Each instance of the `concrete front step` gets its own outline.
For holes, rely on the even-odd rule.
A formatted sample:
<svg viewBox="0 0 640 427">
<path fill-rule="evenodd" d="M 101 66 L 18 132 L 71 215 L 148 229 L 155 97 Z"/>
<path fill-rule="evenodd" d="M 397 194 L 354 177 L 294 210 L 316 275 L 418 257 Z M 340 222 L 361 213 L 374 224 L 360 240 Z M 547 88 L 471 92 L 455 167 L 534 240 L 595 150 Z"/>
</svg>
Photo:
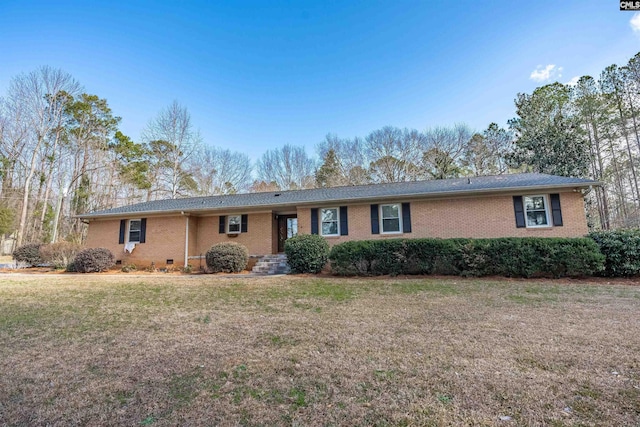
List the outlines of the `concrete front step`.
<svg viewBox="0 0 640 427">
<path fill-rule="evenodd" d="M 286 255 L 282 254 L 277 254 L 275 255 L 267 255 L 258 260 L 252 270 L 253 273 L 260 274 L 270 275 L 277 274 L 287 274 L 291 271 L 287 261 Z"/>
</svg>

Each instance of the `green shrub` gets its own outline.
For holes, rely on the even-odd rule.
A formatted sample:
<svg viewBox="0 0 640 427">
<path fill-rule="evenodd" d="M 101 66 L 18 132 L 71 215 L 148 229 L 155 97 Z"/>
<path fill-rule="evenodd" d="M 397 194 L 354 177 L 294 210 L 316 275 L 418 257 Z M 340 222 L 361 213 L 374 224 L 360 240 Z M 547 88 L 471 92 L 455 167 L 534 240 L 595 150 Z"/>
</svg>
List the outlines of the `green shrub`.
<svg viewBox="0 0 640 427">
<path fill-rule="evenodd" d="M 466 241 L 462 239 L 451 239 L 447 240 L 435 239 L 386 239 L 380 240 L 351 241 L 334 246 L 329 255 L 331 267 L 333 272 L 340 275 L 429 274 L 459 274 L 460 252 L 459 248 Z"/>
<path fill-rule="evenodd" d="M 286 240 L 284 249 L 287 256 L 287 261 L 293 273 L 319 273 L 327 263 L 329 251 L 329 246 L 326 240 L 318 235 L 298 235 Z"/>
<path fill-rule="evenodd" d="M 73 264 L 76 271 L 81 273 L 100 272 L 107 270 L 115 265 L 115 259 L 113 254 L 107 248 L 88 248 L 78 252 L 75 256 Z"/>
<path fill-rule="evenodd" d="M 32 266 L 44 263 L 40 254 L 41 243 L 29 243 L 19 247 L 15 249 L 12 256 L 15 261 L 25 263 Z"/>
<path fill-rule="evenodd" d="M 72 262 L 76 254 L 81 250 L 81 246 L 75 243 L 67 242 L 64 241 L 40 246 L 39 250 L 41 258 L 44 262 L 50 264 L 56 268 L 65 268 L 68 264 Z"/>
<path fill-rule="evenodd" d="M 233 242 L 226 242 L 213 245 L 206 254 L 206 262 L 207 266 L 211 272 L 240 272 L 245 269 L 248 263 L 249 257 L 248 251 L 246 247 L 240 244 Z"/>
<path fill-rule="evenodd" d="M 510 277 L 528 277 L 535 276 L 572 277 L 589 275 L 601 270 L 604 258 L 592 240 L 585 238 L 497 238 L 495 239 L 393 239 L 346 242 L 333 247 L 329 255 L 332 271 L 338 275 L 433 274 L 475 276 L 498 275 Z"/>
<path fill-rule="evenodd" d="M 640 229 L 630 229 L 626 230 L 613 230 L 593 232 L 588 235 L 596 242 L 605 258 L 605 263 L 604 270 L 600 273 L 605 276 L 616 277 L 623 277 L 636 276 L 640 275 Z"/>
</svg>

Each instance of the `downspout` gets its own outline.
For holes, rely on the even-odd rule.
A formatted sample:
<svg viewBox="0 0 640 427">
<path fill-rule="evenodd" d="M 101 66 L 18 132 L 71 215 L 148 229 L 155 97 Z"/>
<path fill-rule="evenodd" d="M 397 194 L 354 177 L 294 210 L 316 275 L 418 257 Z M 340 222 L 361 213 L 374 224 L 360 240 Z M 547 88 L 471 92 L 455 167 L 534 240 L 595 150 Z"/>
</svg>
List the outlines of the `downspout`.
<svg viewBox="0 0 640 427">
<path fill-rule="evenodd" d="M 189 216 L 186 216 L 185 238 L 184 259 L 184 267 L 187 268 L 188 266 L 188 258 L 189 238 Z M 183 216 L 186 213 L 182 212 L 181 212 Z"/>
</svg>

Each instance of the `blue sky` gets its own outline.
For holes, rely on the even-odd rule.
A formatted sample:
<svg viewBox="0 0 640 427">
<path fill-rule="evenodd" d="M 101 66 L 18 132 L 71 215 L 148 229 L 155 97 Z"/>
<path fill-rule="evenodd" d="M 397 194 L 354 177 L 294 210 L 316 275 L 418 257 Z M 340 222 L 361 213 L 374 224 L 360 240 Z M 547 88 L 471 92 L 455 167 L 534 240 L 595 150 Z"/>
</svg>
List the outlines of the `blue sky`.
<svg viewBox="0 0 640 427">
<path fill-rule="evenodd" d="M 295 1 L 195 2 L 130 1 L 122 2 L 0 0 L 0 94 L 4 94 L 11 78 L 45 64 L 67 71 L 83 84 L 86 91 L 107 99 L 115 114 L 122 117 L 121 130 L 136 140 L 149 120 L 175 99 L 187 107 L 206 144 L 248 153 L 254 160 L 268 149 L 287 144 L 304 145 L 310 154 L 329 131 L 343 137 L 363 136 L 386 125 L 420 129 L 463 122 L 480 131 L 493 121 L 503 126 L 514 114 L 513 100 L 518 92 L 531 92 L 536 86 L 558 80 L 564 83 L 584 74 L 596 75 L 612 62 L 622 65 L 640 50 L 640 17 L 631 12 L 621 12 L 615 0 L 581 1 L 489 2 L 467 1 L 325 1 L 309 2 Z"/>
</svg>

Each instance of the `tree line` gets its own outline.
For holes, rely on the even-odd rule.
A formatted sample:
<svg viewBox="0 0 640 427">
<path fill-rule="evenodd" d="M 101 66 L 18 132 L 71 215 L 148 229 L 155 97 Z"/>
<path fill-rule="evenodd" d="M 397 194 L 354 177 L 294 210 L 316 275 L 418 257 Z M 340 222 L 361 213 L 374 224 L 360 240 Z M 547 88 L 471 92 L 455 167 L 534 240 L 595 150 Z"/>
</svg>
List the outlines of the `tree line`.
<svg viewBox="0 0 640 427">
<path fill-rule="evenodd" d="M 505 129 L 494 123 L 479 133 L 462 124 L 419 130 L 387 126 L 364 135 L 346 139 L 329 133 L 310 155 L 304 147 L 288 144 L 270 149 L 254 162 L 245 154 L 206 144 L 197 130 L 186 107 L 175 101 L 151 117 L 138 142 L 119 131 L 120 119 L 110 108 L 106 99 L 87 92 L 69 73 L 46 66 L 13 78 L 0 102 L 0 237 L 14 236 L 17 245 L 32 241 L 83 240 L 87 226 L 74 217 L 80 213 L 157 199 L 436 179 L 530 171 L 596 179 L 604 184 L 586 195 L 590 225 L 596 229 L 640 225 L 639 159 L 640 155 L 640 52 L 624 66 L 611 65 L 597 78 L 584 76 L 574 85 L 555 83 L 537 88 L 530 94 L 518 94 L 515 100 L 516 114 Z"/>
</svg>

